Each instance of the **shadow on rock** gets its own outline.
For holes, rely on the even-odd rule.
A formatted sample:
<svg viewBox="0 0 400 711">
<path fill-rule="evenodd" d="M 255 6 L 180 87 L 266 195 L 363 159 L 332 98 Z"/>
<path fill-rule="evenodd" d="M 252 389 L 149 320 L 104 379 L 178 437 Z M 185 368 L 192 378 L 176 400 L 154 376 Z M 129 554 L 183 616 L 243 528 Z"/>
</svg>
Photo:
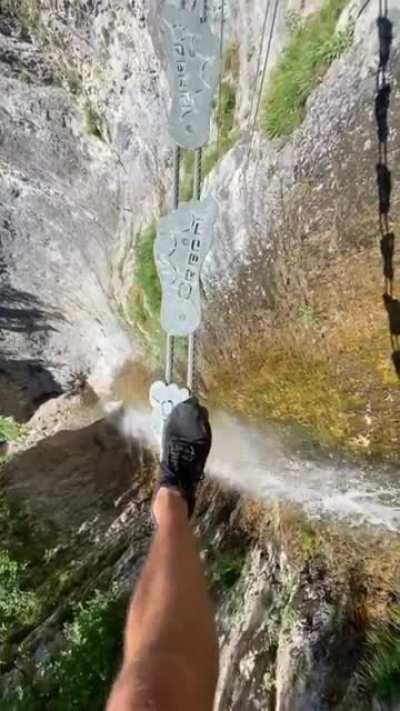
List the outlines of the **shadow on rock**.
<svg viewBox="0 0 400 711">
<path fill-rule="evenodd" d="M 45 309 L 39 299 L 28 292 L 17 290 L 7 284 L 0 288 L 0 340 L 2 340 L 2 331 L 25 332 L 31 333 L 39 331 L 48 332 L 57 330 L 52 322 L 66 320 L 61 313 L 53 309 Z"/>
</svg>

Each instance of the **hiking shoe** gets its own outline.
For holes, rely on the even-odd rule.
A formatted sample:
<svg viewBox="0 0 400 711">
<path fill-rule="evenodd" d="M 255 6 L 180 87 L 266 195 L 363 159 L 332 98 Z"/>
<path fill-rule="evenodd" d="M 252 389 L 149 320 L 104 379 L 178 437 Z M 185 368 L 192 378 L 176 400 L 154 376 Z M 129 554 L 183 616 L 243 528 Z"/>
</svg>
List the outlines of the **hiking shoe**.
<svg viewBox="0 0 400 711">
<path fill-rule="evenodd" d="M 161 472 L 159 486 L 178 489 L 188 505 L 189 517 L 193 514 L 195 503 L 195 496 L 198 485 L 204 474 L 204 469 L 211 446 L 212 435 L 208 417 L 208 411 L 200 405 L 196 396 L 191 398 L 177 405 L 172 412 L 166 423 L 163 439 L 163 454 L 161 464 Z"/>
</svg>

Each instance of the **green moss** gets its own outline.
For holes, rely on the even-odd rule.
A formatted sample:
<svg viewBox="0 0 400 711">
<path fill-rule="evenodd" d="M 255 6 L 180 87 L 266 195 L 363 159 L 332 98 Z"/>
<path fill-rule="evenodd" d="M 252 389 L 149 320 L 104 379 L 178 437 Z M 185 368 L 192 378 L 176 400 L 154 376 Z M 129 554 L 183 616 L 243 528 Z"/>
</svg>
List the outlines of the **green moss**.
<svg viewBox="0 0 400 711">
<path fill-rule="evenodd" d="M 220 364 L 209 370 L 210 390 L 213 394 L 213 404 L 217 407 L 229 402 L 232 409 L 260 421 L 269 420 L 304 427 L 311 437 L 329 446 L 347 440 L 350 428 L 350 417 L 353 401 L 349 394 L 338 382 L 334 363 L 322 358 L 313 358 L 307 353 L 292 351 L 277 343 L 268 345 L 259 343 L 250 345 L 248 350 L 242 350 L 239 377 L 232 378 L 231 369 Z"/>
<path fill-rule="evenodd" d="M 321 11 L 304 20 L 292 21 L 292 36 L 279 61 L 266 90 L 262 123 L 265 131 L 270 138 L 289 135 L 304 119 L 306 101 L 313 90 L 322 79 L 333 60 L 338 57 L 351 46 L 353 38 L 353 28 L 349 27 L 345 32 L 335 32 L 337 21 L 348 0 L 326 0 Z"/>
</svg>

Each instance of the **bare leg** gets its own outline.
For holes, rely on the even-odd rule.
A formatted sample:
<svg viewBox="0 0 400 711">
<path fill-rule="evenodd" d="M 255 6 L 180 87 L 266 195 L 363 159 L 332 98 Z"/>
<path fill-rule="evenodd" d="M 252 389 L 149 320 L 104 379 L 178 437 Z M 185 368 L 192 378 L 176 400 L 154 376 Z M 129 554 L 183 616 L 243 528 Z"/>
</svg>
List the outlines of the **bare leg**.
<svg viewBox="0 0 400 711">
<path fill-rule="evenodd" d="M 193 534 L 187 518 L 187 505 L 178 492 L 162 487 L 158 492 L 154 505 L 154 513 L 159 526 L 154 538 L 149 555 L 131 604 L 126 625 L 123 668 L 116 682 L 106 711 L 211 711 L 218 674 L 218 652 L 215 625 L 207 592 L 204 574 Z"/>
</svg>

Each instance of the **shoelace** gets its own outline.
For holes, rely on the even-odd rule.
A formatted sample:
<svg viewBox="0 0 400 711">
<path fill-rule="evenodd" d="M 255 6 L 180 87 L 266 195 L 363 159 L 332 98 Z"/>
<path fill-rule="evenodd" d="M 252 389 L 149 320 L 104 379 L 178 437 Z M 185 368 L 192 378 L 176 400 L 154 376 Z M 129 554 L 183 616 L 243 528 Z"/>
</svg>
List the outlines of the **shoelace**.
<svg viewBox="0 0 400 711">
<path fill-rule="evenodd" d="M 189 464 L 193 462 L 196 454 L 194 446 L 185 442 L 181 441 L 173 441 L 170 446 L 169 453 L 169 457 L 172 467 L 178 471 L 180 463 Z"/>
</svg>

